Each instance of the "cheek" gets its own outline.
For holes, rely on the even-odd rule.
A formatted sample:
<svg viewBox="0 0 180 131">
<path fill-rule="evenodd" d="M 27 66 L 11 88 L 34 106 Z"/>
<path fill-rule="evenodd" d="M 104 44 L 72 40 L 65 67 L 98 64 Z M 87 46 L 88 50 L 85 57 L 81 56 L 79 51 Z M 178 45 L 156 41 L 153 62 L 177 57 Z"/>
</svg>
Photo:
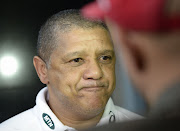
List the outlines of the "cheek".
<svg viewBox="0 0 180 131">
<path fill-rule="evenodd" d="M 82 77 L 82 73 L 80 69 L 72 70 L 72 69 L 65 72 L 61 73 L 60 78 L 61 76 L 60 80 L 61 79 L 59 82 L 59 86 L 62 86 L 63 88 L 63 92 L 71 94 L 77 94 L 77 89 L 76 89 L 78 84 L 80 81 Z"/>
<path fill-rule="evenodd" d="M 60 90 L 64 83 L 64 79 L 62 78 L 65 78 L 63 75 L 56 70 L 51 72 L 50 71 L 49 78 L 49 85 L 51 88 L 55 88 L 59 90 Z"/>
<path fill-rule="evenodd" d="M 64 73 L 65 78 L 64 79 L 66 80 L 67 84 L 73 86 L 77 85 L 77 84 L 80 80 L 82 77 L 82 73 L 83 75 L 82 71 L 83 73 L 82 68 L 74 68 L 72 69 L 71 69 Z"/>
<path fill-rule="evenodd" d="M 107 76 L 114 77 L 115 73 L 115 62 L 111 63 L 113 64 L 103 65 L 102 67 L 105 75 L 106 74 Z"/>
<path fill-rule="evenodd" d="M 72 98 L 73 94 L 76 94 L 76 91 L 74 87 L 75 83 L 75 81 L 73 75 L 71 75 L 64 73 L 66 74 L 61 73 L 61 74 L 57 72 L 55 72 L 51 75 L 53 75 L 53 77 L 51 77 L 51 80 L 49 85 L 51 88 L 55 88 L 55 91 L 58 92 L 59 97 L 62 98 L 60 97 L 68 98 Z"/>
<path fill-rule="evenodd" d="M 109 66 L 105 66 L 104 69 L 104 76 L 109 82 L 110 86 L 114 86 L 115 82 L 115 66 L 113 65 L 107 65 Z"/>
</svg>

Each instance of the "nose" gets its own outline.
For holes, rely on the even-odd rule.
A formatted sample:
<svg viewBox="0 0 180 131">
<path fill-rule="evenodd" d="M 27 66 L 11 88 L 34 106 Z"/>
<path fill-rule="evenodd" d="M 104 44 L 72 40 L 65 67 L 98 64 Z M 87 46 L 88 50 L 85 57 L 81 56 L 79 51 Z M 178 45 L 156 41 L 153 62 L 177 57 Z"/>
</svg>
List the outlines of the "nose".
<svg viewBox="0 0 180 131">
<path fill-rule="evenodd" d="M 88 65 L 85 71 L 84 72 L 83 78 L 87 80 L 88 79 L 92 79 L 97 80 L 102 78 L 103 76 L 102 68 L 99 64 L 98 62 L 94 61 L 89 63 L 88 64 Z"/>
</svg>

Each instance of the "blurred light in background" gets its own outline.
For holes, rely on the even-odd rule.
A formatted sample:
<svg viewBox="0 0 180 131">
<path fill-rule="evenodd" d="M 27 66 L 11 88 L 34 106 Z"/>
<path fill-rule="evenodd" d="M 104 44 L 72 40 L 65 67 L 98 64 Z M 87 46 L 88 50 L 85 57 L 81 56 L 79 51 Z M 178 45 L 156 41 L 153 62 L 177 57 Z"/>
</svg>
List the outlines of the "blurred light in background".
<svg viewBox="0 0 180 131">
<path fill-rule="evenodd" d="M 18 63 L 15 57 L 11 56 L 5 56 L 1 58 L 0 61 L 0 73 L 1 71 L 2 75 L 7 76 L 12 76 L 17 72 L 18 68 Z"/>
<path fill-rule="evenodd" d="M 7 33 L 9 34 L 5 34 L 1 39 L 0 37 L 0 89 L 22 88 L 26 88 L 24 87 L 30 88 L 30 86 L 36 85 L 40 83 L 40 82 L 34 69 L 32 60 L 34 55 L 36 54 L 36 47 L 32 45 L 36 45 L 34 40 L 30 39 L 29 37 L 28 39 L 26 34 L 11 33 Z"/>
</svg>

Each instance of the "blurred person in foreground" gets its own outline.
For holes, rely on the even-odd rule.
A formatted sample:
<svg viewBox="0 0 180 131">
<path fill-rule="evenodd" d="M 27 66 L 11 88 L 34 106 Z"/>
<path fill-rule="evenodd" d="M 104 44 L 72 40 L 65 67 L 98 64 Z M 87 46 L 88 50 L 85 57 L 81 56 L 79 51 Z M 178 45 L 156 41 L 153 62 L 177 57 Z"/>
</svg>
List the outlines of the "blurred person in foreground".
<svg viewBox="0 0 180 131">
<path fill-rule="evenodd" d="M 36 100 L 36 106 L 33 108 L 14 117 L 6 121 L 0 125 L 0 130 L 5 131 L 68 131 L 85 129 L 91 127 L 138 118 L 142 118 L 140 116 L 120 107 L 114 105 L 112 100 L 110 97 L 115 87 L 115 59 L 114 50 L 111 38 L 107 28 L 101 21 L 90 21 L 83 18 L 78 10 L 69 10 L 61 11 L 48 19 L 45 24 L 41 27 L 38 38 L 37 49 L 38 56 L 34 56 L 33 62 L 40 81 L 48 86 L 44 88 L 38 93 Z"/>
<path fill-rule="evenodd" d="M 130 78 L 135 86 L 144 97 L 148 104 L 150 109 L 146 119 L 122 123 L 114 124 L 104 127 L 95 130 L 127 130 L 125 131 L 134 130 L 171 130 L 180 129 L 179 121 L 180 119 L 180 52 L 180 0 L 97 0 L 97 1 L 89 4 L 82 8 L 82 14 L 87 18 L 92 19 L 101 19 L 106 22 L 110 30 L 114 42 L 115 52 L 119 53 L 118 57 L 123 60 L 126 69 Z"/>
</svg>

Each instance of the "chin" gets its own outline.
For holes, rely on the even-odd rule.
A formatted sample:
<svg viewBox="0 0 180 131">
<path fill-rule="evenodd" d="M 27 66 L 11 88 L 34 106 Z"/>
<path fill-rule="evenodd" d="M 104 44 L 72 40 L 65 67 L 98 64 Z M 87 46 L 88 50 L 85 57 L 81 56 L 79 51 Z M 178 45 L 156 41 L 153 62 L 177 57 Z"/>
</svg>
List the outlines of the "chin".
<svg viewBox="0 0 180 131">
<path fill-rule="evenodd" d="M 82 112 L 81 111 L 82 118 L 86 119 L 90 119 L 95 117 L 101 114 L 103 114 L 104 108 L 106 107 L 98 107 L 94 108 L 90 107 L 91 108 L 88 108 Z"/>
<path fill-rule="evenodd" d="M 98 114 L 102 112 L 105 108 L 107 101 L 108 100 L 101 101 L 103 100 L 99 100 L 95 101 L 87 102 L 85 106 L 86 106 L 86 110 L 90 113 L 94 114 Z"/>
<path fill-rule="evenodd" d="M 82 115 L 82 112 L 84 112 L 83 114 L 87 116 L 88 117 L 94 117 L 100 114 L 101 112 L 102 114 L 104 110 L 106 105 L 109 98 L 110 97 L 104 96 L 106 97 L 99 96 L 101 97 L 93 97 L 89 98 L 91 97 L 87 97 L 84 99 L 79 100 L 81 101 L 79 107 L 81 107 L 81 111 L 80 111 Z"/>
</svg>

